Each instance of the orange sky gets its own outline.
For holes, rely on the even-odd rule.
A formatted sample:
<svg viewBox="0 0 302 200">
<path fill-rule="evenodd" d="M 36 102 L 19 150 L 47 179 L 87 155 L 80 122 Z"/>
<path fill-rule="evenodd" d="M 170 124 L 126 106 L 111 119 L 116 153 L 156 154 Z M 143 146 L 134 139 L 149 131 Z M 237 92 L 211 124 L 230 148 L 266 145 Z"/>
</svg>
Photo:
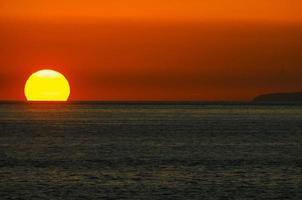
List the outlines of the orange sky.
<svg viewBox="0 0 302 200">
<path fill-rule="evenodd" d="M 139 18 L 156 19 L 187 19 L 191 20 L 212 19 L 249 19 L 292 21 L 301 21 L 302 2 L 299 0 L 185 0 L 122 0 L 61 0 L 11 0 L 7 1 L 1 1 L 1 15 L 19 18 L 60 18 L 64 17 L 83 18 L 131 18 L 135 19 Z"/>
<path fill-rule="evenodd" d="M 0 3 L 0 99 L 24 99 L 23 88 L 27 77 L 33 72 L 43 68 L 51 68 L 64 73 L 71 83 L 72 90 L 71 99 L 76 100 L 247 100 L 260 93 L 302 91 L 301 75 L 302 69 L 302 37 L 302 2 L 298 0 L 232 0 L 203 0 L 157 0 L 149 1 L 127 0 L 103 1 L 98 0 L 74 1 L 65 1 L 11 0 Z"/>
</svg>

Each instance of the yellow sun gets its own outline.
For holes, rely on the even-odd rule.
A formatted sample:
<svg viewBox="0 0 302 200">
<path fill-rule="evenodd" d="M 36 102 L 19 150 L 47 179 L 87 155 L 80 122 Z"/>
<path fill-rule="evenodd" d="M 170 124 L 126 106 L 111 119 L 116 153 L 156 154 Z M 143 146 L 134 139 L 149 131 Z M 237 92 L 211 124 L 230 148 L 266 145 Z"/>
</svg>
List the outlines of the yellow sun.
<svg viewBox="0 0 302 200">
<path fill-rule="evenodd" d="M 67 101 L 70 94 L 70 88 L 69 84 L 67 80 L 61 73 L 51 70 L 41 70 L 32 74 L 28 79 L 25 85 L 25 89 L 24 90 L 26 98 L 29 101 Z"/>
</svg>

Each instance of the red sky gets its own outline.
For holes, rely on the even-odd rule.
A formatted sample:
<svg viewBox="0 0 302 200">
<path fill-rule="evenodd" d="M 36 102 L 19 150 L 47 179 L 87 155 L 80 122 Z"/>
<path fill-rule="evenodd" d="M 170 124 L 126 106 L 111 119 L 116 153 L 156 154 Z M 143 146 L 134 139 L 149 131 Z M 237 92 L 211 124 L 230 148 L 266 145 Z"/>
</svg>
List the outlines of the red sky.
<svg viewBox="0 0 302 200">
<path fill-rule="evenodd" d="M 302 69 L 302 14 L 302 2 L 298 0 L 232 0 L 185 0 L 157 0 L 149 1 L 127 0 L 103 1 L 90 0 L 82 1 L 65 1 L 11 0 L 0 3 L 0 99 L 5 100 L 11 99 L 24 100 L 23 90 L 26 79 L 33 72 L 46 67 L 62 72 L 71 82 L 71 100 L 249 100 L 259 93 L 302 91 L 301 73 Z"/>
</svg>

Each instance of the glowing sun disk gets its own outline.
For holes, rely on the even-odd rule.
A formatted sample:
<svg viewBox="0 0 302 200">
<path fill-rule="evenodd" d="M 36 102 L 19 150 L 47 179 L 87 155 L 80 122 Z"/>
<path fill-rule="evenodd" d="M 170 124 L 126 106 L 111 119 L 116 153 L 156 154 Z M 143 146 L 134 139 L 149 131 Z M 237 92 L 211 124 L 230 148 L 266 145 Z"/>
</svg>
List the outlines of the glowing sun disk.
<svg viewBox="0 0 302 200">
<path fill-rule="evenodd" d="M 66 78 L 60 73 L 53 70 L 41 70 L 32 74 L 28 79 L 25 85 L 25 89 L 24 90 L 26 98 L 29 101 L 67 101 L 69 97 L 70 93 L 70 87 L 68 82 Z"/>
</svg>

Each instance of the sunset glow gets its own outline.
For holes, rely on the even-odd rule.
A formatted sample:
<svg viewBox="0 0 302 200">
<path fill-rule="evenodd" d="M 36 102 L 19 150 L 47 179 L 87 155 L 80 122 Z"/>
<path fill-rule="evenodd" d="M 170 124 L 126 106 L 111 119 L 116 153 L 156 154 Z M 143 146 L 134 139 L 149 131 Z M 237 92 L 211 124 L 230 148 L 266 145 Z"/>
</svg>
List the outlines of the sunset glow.
<svg viewBox="0 0 302 200">
<path fill-rule="evenodd" d="M 279 92 L 295 92 L 302 91 L 301 77 L 302 71 L 302 36 L 302 0 L 178 0 L 169 1 L 155 0 L 123 0 L 109 1 L 89 0 L 85 1 L 35 0 L 10 0 L 0 2 L 0 100 L 24 100 L 24 84 L 30 73 L 36 70 L 35 66 L 53 66 L 67 77 L 72 86 L 72 93 L 68 100 L 77 101 L 214 101 L 249 101 L 259 94 Z"/>
<path fill-rule="evenodd" d="M 67 101 L 70 94 L 70 88 L 69 84 L 67 80 L 63 75 L 58 72 L 51 70 L 41 70 L 31 75 L 27 81 L 25 87 L 25 95 L 27 100 L 30 101 Z"/>
</svg>

